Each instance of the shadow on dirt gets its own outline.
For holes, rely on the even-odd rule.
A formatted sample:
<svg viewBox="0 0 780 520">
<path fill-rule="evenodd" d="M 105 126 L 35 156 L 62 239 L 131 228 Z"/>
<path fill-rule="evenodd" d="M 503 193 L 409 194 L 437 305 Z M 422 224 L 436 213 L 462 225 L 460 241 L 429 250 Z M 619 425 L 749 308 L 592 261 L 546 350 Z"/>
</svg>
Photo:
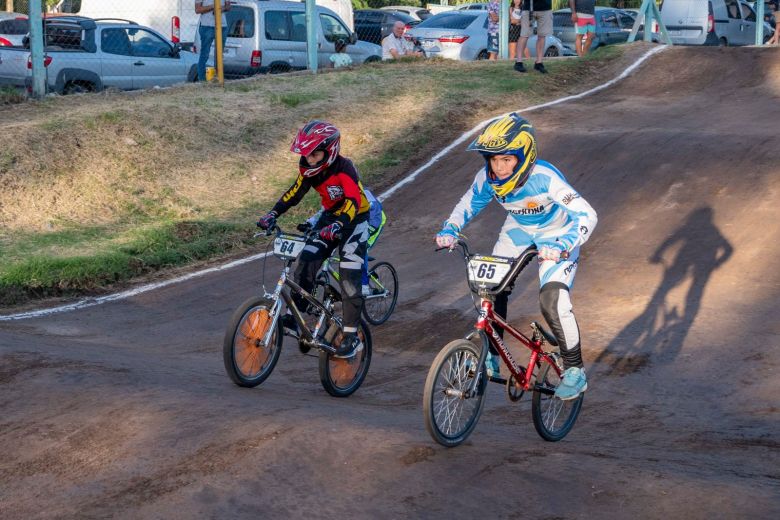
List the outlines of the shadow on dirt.
<svg viewBox="0 0 780 520">
<path fill-rule="evenodd" d="M 733 248 L 713 223 L 713 210 L 709 207 L 702 207 L 691 212 L 685 222 L 657 248 L 648 261 L 655 264 L 662 264 L 665 268 L 663 279 L 644 311 L 623 329 L 597 358 L 596 362 L 609 365 L 605 375 L 623 375 L 639 371 L 651 362 L 660 361 L 672 361 L 676 358 L 699 311 L 705 287 L 712 273 L 727 261 L 732 254 Z M 681 310 L 669 298 L 671 291 L 686 284 L 688 288 Z M 672 248 L 677 250 L 671 262 L 666 262 L 664 258 Z"/>
</svg>

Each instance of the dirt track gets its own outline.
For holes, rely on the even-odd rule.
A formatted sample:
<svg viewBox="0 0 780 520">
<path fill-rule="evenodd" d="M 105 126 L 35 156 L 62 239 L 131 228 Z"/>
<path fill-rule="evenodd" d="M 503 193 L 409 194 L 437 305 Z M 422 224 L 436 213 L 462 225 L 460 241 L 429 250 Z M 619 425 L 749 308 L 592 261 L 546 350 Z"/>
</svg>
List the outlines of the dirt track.
<svg viewBox="0 0 780 520">
<path fill-rule="evenodd" d="M 259 263 L 93 309 L 0 325 L 0 518 L 131 518 L 392 517 L 681 518 L 776 518 L 780 513 L 780 357 L 776 306 L 780 293 L 778 250 L 780 55 L 775 49 L 673 49 L 656 56 L 634 76 L 597 96 L 529 114 L 539 130 L 541 156 L 557 165 L 599 212 L 599 226 L 585 249 L 573 297 L 581 327 L 591 383 L 578 424 L 566 440 L 553 445 L 540 440 L 531 423 L 529 399 L 510 405 L 499 387 L 491 388 L 482 421 L 466 444 L 450 451 L 433 443 L 422 426 L 421 395 L 427 368 L 440 347 L 470 329 L 473 311 L 458 257 L 434 253 L 430 238 L 464 190 L 482 160 L 457 151 L 387 202 L 391 223 L 375 253 L 397 265 L 403 290 L 394 319 L 374 331 L 375 356 L 366 382 L 354 396 L 341 400 L 328 397 L 319 384 L 315 359 L 301 356 L 289 341 L 274 374 L 259 389 L 236 388 L 225 375 L 221 359 L 222 332 L 232 310 L 256 288 Z M 538 317 L 536 276 L 529 270 L 521 278 L 509 313 L 520 326 Z M 490 250 L 503 215 L 492 206 L 466 231 L 477 249 Z"/>
</svg>

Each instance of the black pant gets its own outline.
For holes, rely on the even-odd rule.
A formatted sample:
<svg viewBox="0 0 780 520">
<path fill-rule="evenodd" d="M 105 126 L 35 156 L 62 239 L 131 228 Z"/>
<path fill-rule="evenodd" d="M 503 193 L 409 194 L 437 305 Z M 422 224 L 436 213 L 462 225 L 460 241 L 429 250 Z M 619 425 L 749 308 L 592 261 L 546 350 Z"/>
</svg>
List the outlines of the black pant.
<svg viewBox="0 0 780 520">
<path fill-rule="evenodd" d="M 361 270 L 367 250 L 368 230 L 368 213 L 356 216 L 351 225 L 341 230 L 341 240 L 328 242 L 318 236 L 307 244 L 301 254 L 295 273 L 296 282 L 305 290 L 310 293 L 313 288 L 315 278 L 324 260 L 328 258 L 338 246 L 339 250 L 340 266 L 339 272 L 342 298 L 344 326 L 348 333 L 350 328 L 357 328 L 359 322 L 363 304 L 363 298 L 361 288 Z M 335 220 L 330 216 L 324 215 L 314 228 L 323 228 Z M 307 304 L 298 296 L 294 301 L 301 309 L 305 309 Z"/>
</svg>

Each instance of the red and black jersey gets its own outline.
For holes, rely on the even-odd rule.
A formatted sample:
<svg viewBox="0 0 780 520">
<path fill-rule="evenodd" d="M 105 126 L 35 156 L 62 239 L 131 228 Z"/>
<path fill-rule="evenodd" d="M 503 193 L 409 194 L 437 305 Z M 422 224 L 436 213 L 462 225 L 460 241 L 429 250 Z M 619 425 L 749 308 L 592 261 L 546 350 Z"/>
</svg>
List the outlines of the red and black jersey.
<svg viewBox="0 0 780 520">
<path fill-rule="evenodd" d="M 319 193 L 325 212 L 335 216 L 337 221 L 346 226 L 350 224 L 356 215 L 367 213 L 369 209 L 369 204 L 362 187 L 357 170 L 351 160 L 339 155 L 333 163 L 321 173 L 310 177 L 305 177 L 299 174 L 294 184 L 283 195 L 273 208 L 279 216 L 292 207 L 297 205 L 311 187 Z"/>
</svg>

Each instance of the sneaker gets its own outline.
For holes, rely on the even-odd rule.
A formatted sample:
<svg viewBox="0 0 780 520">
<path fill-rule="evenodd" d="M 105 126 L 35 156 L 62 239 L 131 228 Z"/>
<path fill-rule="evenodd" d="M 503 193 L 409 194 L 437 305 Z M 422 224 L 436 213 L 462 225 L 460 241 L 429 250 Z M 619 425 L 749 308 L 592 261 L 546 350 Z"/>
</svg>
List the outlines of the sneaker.
<svg viewBox="0 0 780 520">
<path fill-rule="evenodd" d="M 586 391 L 588 386 L 584 370 L 578 367 L 570 367 L 564 372 L 562 380 L 555 392 L 555 397 L 564 400 L 569 400 L 576 399 L 582 392 Z"/>
<path fill-rule="evenodd" d="M 486 365 L 487 373 L 488 377 L 500 377 L 500 357 L 493 355 L 489 352 L 488 352 L 486 360 Z"/>
<path fill-rule="evenodd" d="M 535 63 L 534 65 L 534 69 L 539 72 L 543 74 L 545 74 L 548 72 L 545 68 L 543 64 L 544 63 Z"/>
<path fill-rule="evenodd" d="M 526 68 L 524 66 L 523 62 L 515 62 L 514 66 L 514 70 L 518 72 L 526 72 Z"/>
<path fill-rule="evenodd" d="M 339 358 L 347 358 L 352 357 L 363 349 L 363 344 L 355 333 L 347 333 L 342 340 L 342 341 L 333 356 Z"/>
<path fill-rule="evenodd" d="M 363 286 L 362 284 L 362 295 L 363 297 L 370 296 L 372 293 L 371 289 L 368 284 L 364 284 Z"/>
</svg>

